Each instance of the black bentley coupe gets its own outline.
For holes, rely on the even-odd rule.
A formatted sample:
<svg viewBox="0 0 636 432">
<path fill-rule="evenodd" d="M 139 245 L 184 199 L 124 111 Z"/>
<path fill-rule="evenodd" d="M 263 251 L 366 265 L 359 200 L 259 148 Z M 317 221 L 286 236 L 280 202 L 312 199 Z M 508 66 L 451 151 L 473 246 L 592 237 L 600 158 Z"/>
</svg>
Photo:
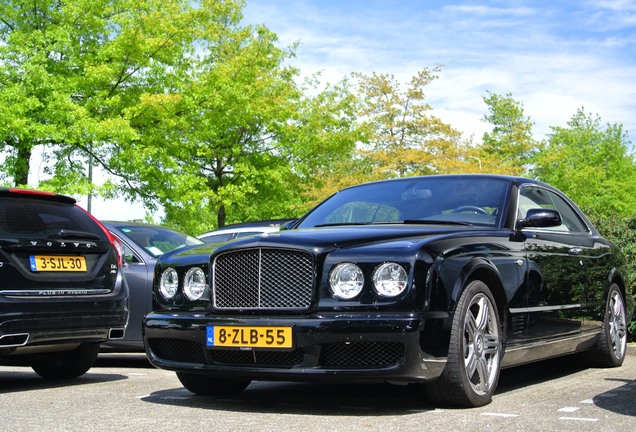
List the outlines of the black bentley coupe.
<svg viewBox="0 0 636 432">
<path fill-rule="evenodd" d="M 154 311 L 144 319 L 144 339 L 147 355 L 155 366 L 174 371 L 185 388 L 197 394 L 221 395 L 242 391 L 254 380 L 409 383 L 418 387 L 433 403 L 477 407 L 491 402 L 502 368 L 583 351 L 597 366 L 621 366 L 626 353 L 627 325 L 634 311 L 634 299 L 621 252 L 600 234 L 571 200 L 553 187 L 531 179 L 490 175 L 444 175 L 393 179 L 354 186 L 334 194 L 285 230 L 217 245 L 182 249 L 162 256 L 156 267 L 154 282 Z"/>
</svg>

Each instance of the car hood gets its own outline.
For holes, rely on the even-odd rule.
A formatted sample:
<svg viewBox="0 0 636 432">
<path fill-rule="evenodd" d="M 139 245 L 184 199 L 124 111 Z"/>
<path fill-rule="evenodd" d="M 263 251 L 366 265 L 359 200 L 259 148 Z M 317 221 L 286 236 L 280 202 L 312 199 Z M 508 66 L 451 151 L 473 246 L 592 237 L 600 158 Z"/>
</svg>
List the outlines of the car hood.
<svg viewBox="0 0 636 432">
<path fill-rule="evenodd" d="M 356 247 L 375 246 L 382 244 L 394 247 L 401 245 L 406 247 L 429 242 L 434 239 L 471 235 L 490 235 L 498 229 L 480 226 L 422 225 L 382 224 L 384 225 L 344 226 L 303 229 L 296 229 L 264 234 L 223 243 L 209 244 L 177 250 L 163 256 L 160 260 L 165 261 L 170 256 L 172 260 L 190 260 L 197 256 L 208 256 L 213 253 L 245 248 L 266 247 L 282 247 L 303 249 L 316 253 L 329 252 L 336 249 L 344 249 Z"/>
</svg>

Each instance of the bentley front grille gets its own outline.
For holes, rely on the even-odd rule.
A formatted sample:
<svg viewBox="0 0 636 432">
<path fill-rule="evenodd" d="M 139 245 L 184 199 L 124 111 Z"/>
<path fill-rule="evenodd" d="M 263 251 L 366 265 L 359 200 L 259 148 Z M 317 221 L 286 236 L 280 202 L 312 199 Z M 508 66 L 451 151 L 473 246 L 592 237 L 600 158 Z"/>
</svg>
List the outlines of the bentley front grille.
<svg viewBox="0 0 636 432">
<path fill-rule="evenodd" d="M 221 310 L 307 310 L 311 304 L 314 281 L 314 263 L 311 254 L 300 250 L 255 248 L 223 253 L 215 258 L 212 269 L 212 293 L 214 308 Z"/>
</svg>

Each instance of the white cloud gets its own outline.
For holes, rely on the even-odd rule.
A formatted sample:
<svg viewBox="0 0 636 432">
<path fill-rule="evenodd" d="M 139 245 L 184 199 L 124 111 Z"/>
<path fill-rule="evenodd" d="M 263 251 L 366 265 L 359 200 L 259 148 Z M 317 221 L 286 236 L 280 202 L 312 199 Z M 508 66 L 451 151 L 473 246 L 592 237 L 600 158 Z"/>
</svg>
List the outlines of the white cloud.
<svg viewBox="0 0 636 432">
<path fill-rule="evenodd" d="M 336 81 L 354 71 L 366 73 L 374 72 L 392 74 L 401 81 L 406 81 L 423 67 L 443 66 L 439 79 L 431 84 L 428 97 L 437 115 L 468 135 L 483 136 L 484 125 L 480 120 L 487 111 L 482 99 L 487 90 L 499 93 L 510 93 L 524 105 L 526 113 L 536 123 L 535 134 L 539 139 L 550 131 L 550 126 L 563 126 L 582 106 L 589 112 L 600 115 L 604 122 L 619 123 L 636 136 L 636 37 L 632 17 L 636 15 L 636 1 L 611 1 L 582 3 L 537 1 L 486 1 L 428 2 L 404 0 L 398 3 L 352 0 L 346 2 L 309 0 L 290 2 L 279 0 L 247 0 L 246 22 L 253 22 L 255 17 L 281 36 L 281 42 L 301 41 L 294 64 L 307 74 L 321 69 L 325 80 Z"/>
</svg>

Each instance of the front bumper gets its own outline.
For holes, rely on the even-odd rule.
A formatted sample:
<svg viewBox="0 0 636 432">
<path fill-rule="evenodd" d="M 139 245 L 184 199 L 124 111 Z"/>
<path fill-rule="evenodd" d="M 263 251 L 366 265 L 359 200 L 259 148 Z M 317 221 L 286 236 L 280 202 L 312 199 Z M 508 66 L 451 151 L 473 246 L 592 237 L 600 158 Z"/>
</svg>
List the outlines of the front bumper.
<svg viewBox="0 0 636 432">
<path fill-rule="evenodd" d="M 221 316 L 202 313 L 168 312 L 152 312 L 144 319 L 144 342 L 148 358 L 156 367 L 179 372 L 200 373 L 212 376 L 240 378 L 255 380 L 382 382 L 410 383 L 432 381 L 441 374 L 446 364 L 447 342 L 428 347 L 428 340 L 444 340 L 438 337 L 426 338 L 427 333 L 444 327 L 439 324 L 448 318 L 447 313 L 440 316 L 417 314 L 376 314 L 322 313 L 306 317 L 288 316 L 271 317 Z M 212 326 L 292 326 L 293 348 L 288 350 L 251 348 L 245 349 L 206 347 L 207 327 Z"/>
</svg>

